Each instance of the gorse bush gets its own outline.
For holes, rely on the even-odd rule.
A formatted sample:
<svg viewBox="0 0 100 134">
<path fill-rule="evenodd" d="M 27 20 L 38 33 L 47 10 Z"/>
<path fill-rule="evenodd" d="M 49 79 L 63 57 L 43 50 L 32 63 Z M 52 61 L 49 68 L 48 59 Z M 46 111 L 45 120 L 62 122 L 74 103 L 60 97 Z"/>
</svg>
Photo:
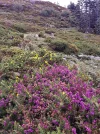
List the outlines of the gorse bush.
<svg viewBox="0 0 100 134">
<path fill-rule="evenodd" d="M 99 133 L 99 106 L 100 102 L 99 97 L 100 97 L 99 92 L 99 88 L 93 88 L 93 84 L 88 81 L 83 81 L 79 76 L 76 68 L 70 69 L 65 65 L 66 63 L 61 62 L 61 56 L 52 52 L 44 50 L 39 51 L 38 53 L 34 52 L 25 52 L 17 48 L 11 47 L 6 54 L 10 56 L 10 51 L 12 51 L 11 56 L 0 63 L 0 122 L 0 133 L 4 134 L 9 133 L 28 134 L 64 134 L 69 133 L 67 134 L 91 133 L 89 134 Z M 4 53 L 5 49 L 0 52 Z"/>
<path fill-rule="evenodd" d="M 29 69 L 34 71 L 35 73 L 38 69 L 42 69 L 45 66 L 54 64 L 55 63 L 60 64 L 62 63 L 62 59 L 60 54 L 56 54 L 51 52 L 52 51 L 48 51 L 44 49 L 43 49 L 36 53 L 35 51 L 29 52 L 19 49 L 21 48 L 15 47 L 11 47 L 9 48 L 4 45 L 0 50 L 0 55 L 1 53 L 0 60 L 1 60 L 0 67 L 0 89 L 2 89 L 3 93 L 4 94 L 5 94 L 12 90 L 13 92 L 13 84 L 20 79 L 22 79 L 22 77 Z"/>
<path fill-rule="evenodd" d="M 47 66 L 46 68 L 41 69 L 36 72 L 29 70 L 27 74 L 24 74 L 22 79 L 17 80 L 14 84 L 14 88 L 13 92 L 9 92 L 7 95 L 3 94 L 3 90 L 1 88 L 0 91 L 0 119 L 1 117 L 0 124 L 0 130 L 3 134 L 10 133 L 14 133 L 16 130 L 16 133 L 26 134 L 57 133 L 62 134 L 60 133 L 67 134 L 65 133 L 72 134 L 77 134 L 81 133 L 86 134 L 99 133 L 99 106 L 100 102 L 99 95 L 99 89 L 95 89 L 92 87 L 92 83 L 89 83 L 85 82 L 80 78 L 78 78 L 77 74 L 77 70 L 73 69 L 71 72 L 66 66 L 56 65 L 51 66 Z"/>
</svg>

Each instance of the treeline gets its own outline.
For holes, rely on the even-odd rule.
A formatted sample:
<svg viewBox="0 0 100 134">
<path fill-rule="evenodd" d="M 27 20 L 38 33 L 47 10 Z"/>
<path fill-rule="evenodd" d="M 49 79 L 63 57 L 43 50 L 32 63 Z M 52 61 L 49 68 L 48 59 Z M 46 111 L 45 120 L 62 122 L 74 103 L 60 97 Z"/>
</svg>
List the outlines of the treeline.
<svg viewBox="0 0 100 134">
<path fill-rule="evenodd" d="M 77 4 L 71 3 L 70 4 L 68 7 L 72 13 L 72 14 L 74 17 L 76 21 L 76 23 L 75 23 L 77 27 L 78 27 L 80 31 L 90 33 L 100 34 L 100 0 L 78 0 L 78 3 Z"/>
</svg>

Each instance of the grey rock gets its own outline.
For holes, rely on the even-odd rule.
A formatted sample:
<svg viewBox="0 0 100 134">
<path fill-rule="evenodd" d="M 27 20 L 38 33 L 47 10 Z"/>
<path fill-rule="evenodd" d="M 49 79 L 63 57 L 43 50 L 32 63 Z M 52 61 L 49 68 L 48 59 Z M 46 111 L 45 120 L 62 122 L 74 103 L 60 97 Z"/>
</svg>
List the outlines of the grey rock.
<svg viewBox="0 0 100 134">
<path fill-rule="evenodd" d="M 16 77 L 20 77 L 20 73 L 18 72 L 13 72 L 14 76 Z"/>
</svg>

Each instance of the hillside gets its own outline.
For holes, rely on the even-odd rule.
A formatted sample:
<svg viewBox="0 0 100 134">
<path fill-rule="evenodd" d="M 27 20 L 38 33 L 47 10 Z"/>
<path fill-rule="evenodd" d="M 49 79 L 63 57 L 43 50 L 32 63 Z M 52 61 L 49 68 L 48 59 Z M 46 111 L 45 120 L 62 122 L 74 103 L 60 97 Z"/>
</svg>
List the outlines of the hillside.
<svg viewBox="0 0 100 134">
<path fill-rule="evenodd" d="M 67 9 L 58 5 L 49 2 L 37 1 L 33 2 L 28 0 L 0 0 L 0 134 L 99 134 L 99 124 L 100 114 L 100 35 L 97 35 L 79 32 L 74 24 L 76 24 L 75 19 L 71 12 Z"/>
<path fill-rule="evenodd" d="M 5 2 L 1 3 L 1 12 L 0 19 L 1 17 L 1 22 L 4 21 L 6 20 L 4 19 L 9 19 L 13 21 L 14 21 L 14 20 L 22 23 L 26 22 L 26 24 L 28 24 L 32 25 L 33 23 L 41 26 L 52 25 L 57 26 L 58 22 L 60 26 L 61 24 L 63 28 L 63 21 L 62 24 L 59 23 L 61 23 L 60 12 L 63 10 L 65 10 L 65 8 L 55 5 L 49 2 L 42 2 L 36 1 L 35 3 L 25 2 L 20 3 L 16 2 L 12 2 L 8 4 L 6 3 L 5 5 Z M 52 10 L 55 12 L 50 16 L 51 17 L 47 19 L 47 17 L 42 17 L 44 16 L 40 15 L 44 9 Z M 4 13 L 2 17 L 2 12 L 4 12 L 7 11 L 4 16 Z M 66 26 L 69 24 L 65 24 Z M 3 21 L 2 19 L 3 16 Z M 8 12 L 8 16 L 7 14 Z M 9 14 L 10 12 L 10 16 Z"/>
<path fill-rule="evenodd" d="M 90 34 L 83 34 L 72 29 L 73 30 L 67 29 L 74 25 L 73 23 L 74 19 L 73 19 L 69 10 L 49 2 L 36 1 L 35 3 L 25 2 L 26 1 L 19 3 L 18 2 L 18 1 L 11 2 L 13 1 L 0 1 L 1 5 L 0 3 L 0 31 L 3 31 L 0 33 L 1 37 L 0 35 L 1 41 L 0 39 L 0 44 L 4 44 L 8 43 L 9 45 L 9 42 L 13 44 L 13 42 L 17 45 L 20 43 L 18 42 L 22 42 L 23 37 L 23 33 L 32 32 L 41 32 L 45 33 L 46 32 L 53 35 L 52 33 L 54 33 L 56 40 L 56 38 L 60 40 L 61 39 L 65 41 L 69 44 L 74 44 L 74 45 L 78 50 L 80 52 L 86 54 L 100 55 L 100 46 L 99 44 L 100 40 L 99 36 L 97 36 Z M 48 40 L 48 36 L 45 36 L 46 40 Z M 13 39 L 9 39 L 13 37 Z M 8 34 L 9 32 L 9 36 Z"/>
</svg>

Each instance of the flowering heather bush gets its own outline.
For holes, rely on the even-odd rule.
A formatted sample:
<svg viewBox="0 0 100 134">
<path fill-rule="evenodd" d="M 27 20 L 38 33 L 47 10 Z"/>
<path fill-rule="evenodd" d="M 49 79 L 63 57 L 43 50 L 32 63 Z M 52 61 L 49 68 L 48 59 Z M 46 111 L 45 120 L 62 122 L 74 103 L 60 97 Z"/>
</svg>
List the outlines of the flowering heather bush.
<svg viewBox="0 0 100 134">
<path fill-rule="evenodd" d="M 35 73 L 35 74 L 30 70 L 29 69 L 28 74 L 25 74 L 22 79 L 14 84 L 14 91 L 9 93 L 9 94 L 4 96 L 2 93 L 2 90 L 0 90 L 0 132 L 3 134 L 13 133 L 24 134 L 54 134 L 52 133 L 61 134 L 99 134 L 99 127 L 100 123 L 99 121 L 100 103 L 100 99 L 98 99 L 100 96 L 100 89 L 95 89 L 92 87 L 92 83 L 87 83 L 77 76 L 77 70 L 74 70 L 70 71 L 66 66 L 58 65 L 55 64 L 54 66 L 49 66 L 39 72 Z"/>
</svg>

